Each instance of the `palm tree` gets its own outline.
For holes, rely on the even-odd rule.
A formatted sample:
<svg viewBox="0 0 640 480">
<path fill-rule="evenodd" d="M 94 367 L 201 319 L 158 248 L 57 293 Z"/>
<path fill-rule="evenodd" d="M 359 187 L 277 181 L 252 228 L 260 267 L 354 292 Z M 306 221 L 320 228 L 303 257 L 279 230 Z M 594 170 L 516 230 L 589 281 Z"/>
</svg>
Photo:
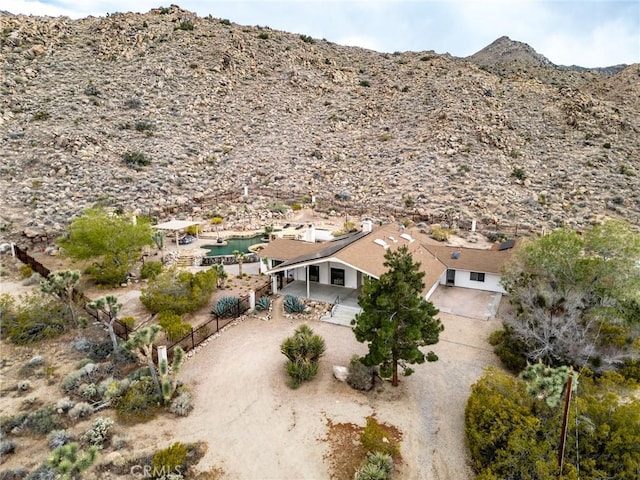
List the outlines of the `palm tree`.
<svg viewBox="0 0 640 480">
<path fill-rule="evenodd" d="M 245 258 L 245 254 L 244 253 L 239 251 L 240 250 L 235 250 L 231 253 L 234 255 L 236 262 L 237 260 L 239 270 L 238 271 L 238 278 L 240 278 L 243 276 L 242 269 L 242 265 Z"/>
</svg>

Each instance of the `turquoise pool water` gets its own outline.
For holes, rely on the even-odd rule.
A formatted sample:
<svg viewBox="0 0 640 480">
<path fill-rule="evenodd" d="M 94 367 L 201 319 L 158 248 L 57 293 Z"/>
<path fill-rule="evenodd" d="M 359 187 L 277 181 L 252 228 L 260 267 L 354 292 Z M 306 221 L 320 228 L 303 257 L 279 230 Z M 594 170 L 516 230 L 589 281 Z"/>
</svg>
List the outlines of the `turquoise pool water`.
<svg viewBox="0 0 640 480">
<path fill-rule="evenodd" d="M 232 255 L 234 250 L 239 250 L 240 252 L 247 253 L 250 246 L 255 244 L 264 243 L 263 239 L 264 235 L 260 234 L 255 236 L 246 238 L 231 238 L 226 240 L 226 245 L 216 245 L 215 243 L 202 246 L 202 248 L 209 250 L 207 256 Z"/>
</svg>

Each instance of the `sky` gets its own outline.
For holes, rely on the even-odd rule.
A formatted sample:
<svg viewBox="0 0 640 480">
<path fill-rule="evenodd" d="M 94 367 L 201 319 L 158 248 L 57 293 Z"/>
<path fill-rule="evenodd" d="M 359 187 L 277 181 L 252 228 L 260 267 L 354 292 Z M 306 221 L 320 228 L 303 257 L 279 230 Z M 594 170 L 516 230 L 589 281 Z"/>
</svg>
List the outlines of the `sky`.
<svg viewBox="0 0 640 480">
<path fill-rule="evenodd" d="M 557 65 L 579 65 L 585 67 L 601 67 L 620 64 L 640 63 L 640 0 L 333 0 L 169 0 L 163 4 L 158 0 L 10 0 L 1 0 L 0 9 L 16 14 L 80 17 L 104 16 L 108 13 L 135 11 L 146 12 L 153 8 L 174 3 L 203 17 L 208 15 L 229 20 L 240 25 L 261 26 L 328 40 L 337 44 L 363 47 L 381 52 L 424 51 L 431 50 L 464 58 L 480 50 L 502 36 L 526 43 Z"/>
</svg>

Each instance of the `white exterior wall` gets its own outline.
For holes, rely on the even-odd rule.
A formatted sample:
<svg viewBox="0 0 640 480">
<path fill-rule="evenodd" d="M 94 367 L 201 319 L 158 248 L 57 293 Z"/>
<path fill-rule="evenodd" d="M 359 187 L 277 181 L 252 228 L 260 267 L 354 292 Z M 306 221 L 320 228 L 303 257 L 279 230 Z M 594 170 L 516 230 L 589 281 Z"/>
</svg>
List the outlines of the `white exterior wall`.
<svg viewBox="0 0 640 480">
<path fill-rule="evenodd" d="M 356 270 L 341 263 L 333 262 L 328 262 L 326 269 L 326 280 L 322 282 L 325 283 L 330 284 L 330 269 L 332 268 L 341 269 L 345 271 L 345 283 L 344 287 L 353 289 L 357 289 L 357 272 Z M 321 277 L 322 280 L 322 274 Z"/>
<path fill-rule="evenodd" d="M 455 270 L 455 282 L 454 286 L 459 287 L 502 293 L 506 293 L 501 284 L 500 285 L 501 276 L 497 274 L 485 273 L 485 278 L 484 282 L 472 281 L 470 277 L 471 272 L 466 270 Z M 446 283 L 446 271 L 440 279 L 440 284 L 445 285 Z"/>
</svg>

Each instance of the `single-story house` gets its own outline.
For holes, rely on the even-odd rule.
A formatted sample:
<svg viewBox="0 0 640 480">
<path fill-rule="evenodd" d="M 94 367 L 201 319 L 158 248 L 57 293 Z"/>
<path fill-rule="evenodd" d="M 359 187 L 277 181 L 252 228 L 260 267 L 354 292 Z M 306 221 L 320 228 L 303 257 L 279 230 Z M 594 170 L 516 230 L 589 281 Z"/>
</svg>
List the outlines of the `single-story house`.
<svg viewBox="0 0 640 480">
<path fill-rule="evenodd" d="M 440 284 L 504 293 L 500 280 L 501 269 L 513 253 L 514 241 L 506 242 L 495 249 L 487 250 L 442 245 L 417 228 L 405 228 L 394 223 L 374 228 L 370 221 L 365 221 L 360 232 L 328 241 L 314 243 L 312 230 L 306 241 L 287 239 L 275 239 L 260 251 L 263 272 L 272 275 L 272 288 L 275 293 L 290 281 L 305 282 L 307 297 L 311 297 L 312 290 L 320 286 L 331 286 L 344 289 L 359 290 L 365 277 L 378 278 L 387 270 L 383 264 L 386 250 L 406 246 L 416 262 L 420 262 L 420 268 L 425 274 L 423 281 L 426 287 L 422 293 L 427 300 Z"/>
</svg>

